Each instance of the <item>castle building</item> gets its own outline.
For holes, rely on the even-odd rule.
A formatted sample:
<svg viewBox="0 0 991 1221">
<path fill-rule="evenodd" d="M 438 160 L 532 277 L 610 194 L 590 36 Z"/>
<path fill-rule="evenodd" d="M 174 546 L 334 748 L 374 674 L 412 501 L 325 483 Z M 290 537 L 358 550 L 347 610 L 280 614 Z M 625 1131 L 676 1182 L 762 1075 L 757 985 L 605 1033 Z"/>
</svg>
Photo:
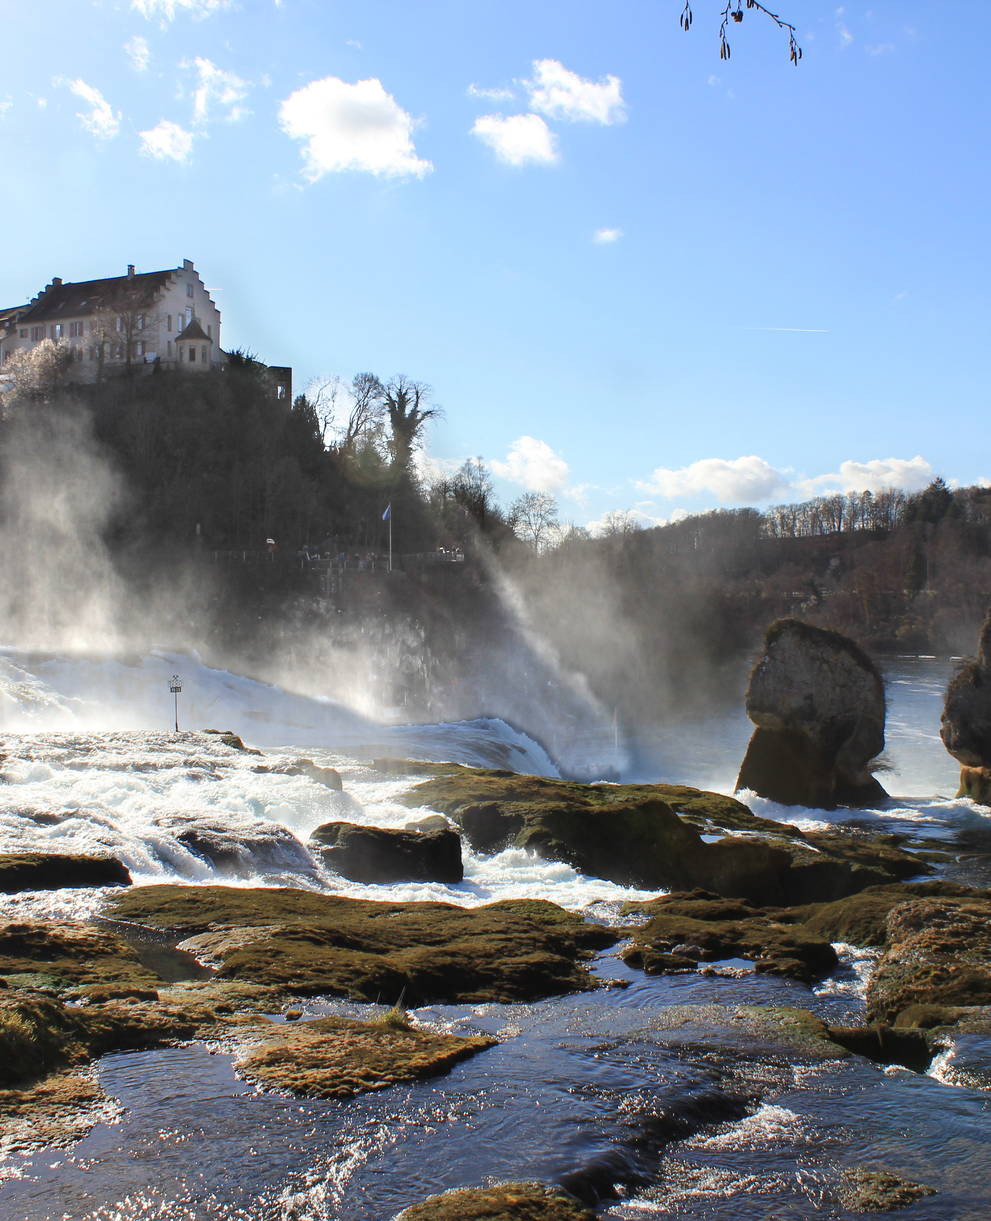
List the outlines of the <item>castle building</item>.
<svg viewBox="0 0 991 1221">
<path fill-rule="evenodd" d="M 0 367 L 16 353 L 32 348 L 46 340 L 65 346 L 71 359 L 70 374 L 78 381 L 96 381 L 105 376 L 156 364 L 198 373 L 222 366 L 225 359 L 220 343 L 221 315 L 191 261 L 187 259 L 177 268 L 137 274 L 132 264 L 124 276 L 74 283 L 55 278 L 29 304 L 0 310 Z"/>
</svg>

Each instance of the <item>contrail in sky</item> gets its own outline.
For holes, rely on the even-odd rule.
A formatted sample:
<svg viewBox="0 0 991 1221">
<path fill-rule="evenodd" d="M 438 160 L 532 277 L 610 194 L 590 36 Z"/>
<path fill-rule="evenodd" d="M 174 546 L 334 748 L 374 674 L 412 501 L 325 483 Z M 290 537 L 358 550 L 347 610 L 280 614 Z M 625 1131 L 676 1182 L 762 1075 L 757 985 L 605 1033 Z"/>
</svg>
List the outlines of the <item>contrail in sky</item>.
<svg viewBox="0 0 991 1221">
<path fill-rule="evenodd" d="M 807 333 L 831 333 L 828 329 L 812 328 L 778 327 L 749 327 L 744 329 L 755 331 L 784 332 Z"/>
</svg>

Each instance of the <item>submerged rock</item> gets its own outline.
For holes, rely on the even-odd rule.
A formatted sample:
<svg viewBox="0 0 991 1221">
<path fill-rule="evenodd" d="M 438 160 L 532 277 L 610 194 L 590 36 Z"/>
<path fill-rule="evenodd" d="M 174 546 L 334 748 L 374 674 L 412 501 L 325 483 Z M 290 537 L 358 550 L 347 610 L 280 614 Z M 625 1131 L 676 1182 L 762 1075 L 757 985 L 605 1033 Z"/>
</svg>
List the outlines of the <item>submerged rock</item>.
<svg viewBox="0 0 991 1221">
<path fill-rule="evenodd" d="M 840 1193 L 841 1202 L 845 1208 L 860 1212 L 887 1212 L 906 1206 L 921 1198 L 936 1194 L 935 1189 L 923 1184 L 907 1180 L 883 1170 L 874 1170 L 867 1167 L 856 1167 L 843 1171 Z"/>
<path fill-rule="evenodd" d="M 343 785 L 341 775 L 336 769 L 317 765 L 312 759 L 301 757 L 290 762 L 259 765 L 252 769 L 257 774 L 279 774 L 291 776 L 304 776 L 334 791 L 343 791 Z"/>
<path fill-rule="evenodd" d="M 453 1065 L 498 1043 L 498 1039 L 482 1036 L 463 1037 L 415 1029 L 401 1022 L 385 1021 L 362 1022 L 335 1016 L 275 1027 L 237 1063 L 240 1074 L 267 1087 L 280 1089 L 299 1096 L 322 1098 L 345 1098 L 401 1082 L 421 1079 L 447 1071 Z"/>
<path fill-rule="evenodd" d="M 531 1183 L 510 1183 L 487 1187 L 456 1190 L 432 1197 L 401 1212 L 394 1221 L 594 1221 L 595 1215 L 562 1189 Z"/>
<path fill-rule="evenodd" d="M 311 842 L 325 863 L 336 872 L 352 880 L 368 883 L 388 883 L 404 881 L 459 883 L 464 877 L 460 836 L 440 818 L 439 823 L 423 830 L 373 827 L 349 822 L 334 822 L 323 824 L 312 833 Z"/>
<path fill-rule="evenodd" d="M 128 869 L 116 858 L 73 854 L 43 853 L 2 853 L 0 857 L 0 893 L 14 893 L 30 890 L 114 886 L 130 886 L 131 878 Z"/>
<path fill-rule="evenodd" d="M 991 610 L 981 628 L 977 658 L 960 667 L 948 686 L 941 722 L 941 738 L 948 752 L 962 765 L 959 796 L 966 796 L 983 805 L 991 805 Z"/>
<path fill-rule="evenodd" d="M 285 888 L 251 888 L 151 886 L 131 889 L 126 905 L 111 901 L 110 915 L 169 931 L 176 941 L 197 937 L 202 952 L 209 937 L 209 956 L 219 964 L 218 976 L 276 987 L 295 995 L 334 994 L 356 1000 L 393 1002 L 402 996 L 408 1004 L 530 1000 L 596 986 L 584 963 L 596 950 L 615 943 L 618 932 L 582 921 L 581 917 L 542 900 L 511 900 L 468 909 L 442 903 L 393 903 L 344 898 Z"/>
<path fill-rule="evenodd" d="M 159 817 L 155 823 L 171 832 L 179 843 L 215 868 L 218 872 L 240 878 L 250 878 L 266 872 L 314 873 L 315 865 L 309 853 L 289 829 L 278 823 L 242 818 L 236 815 L 210 818 L 197 814 L 175 814 Z"/>
<path fill-rule="evenodd" d="M 746 699 L 748 716 L 756 724 L 736 785 L 785 804 L 825 808 L 872 805 L 887 796 L 871 773 L 870 764 L 884 748 L 885 705 L 883 683 L 876 666 L 854 642 L 843 635 L 789 618 L 775 621 L 767 631 L 763 653 L 752 671 Z"/>
</svg>

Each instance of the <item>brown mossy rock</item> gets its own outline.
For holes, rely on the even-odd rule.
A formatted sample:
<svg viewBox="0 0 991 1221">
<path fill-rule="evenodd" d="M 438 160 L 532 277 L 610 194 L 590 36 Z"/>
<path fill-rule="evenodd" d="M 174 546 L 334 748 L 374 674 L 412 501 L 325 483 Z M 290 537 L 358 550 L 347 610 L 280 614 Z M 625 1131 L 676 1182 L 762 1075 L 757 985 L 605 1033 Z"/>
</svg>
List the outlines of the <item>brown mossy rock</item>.
<svg viewBox="0 0 991 1221">
<path fill-rule="evenodd" d="M 878 1063 L 900 1065 L 916 1072 L 923 1072 L 928 1068 L 933 1056 L 931 1043 L 923 1031 L 910 1025 L 891 1026 L 881 1023 L 855 1027 L 828 1026 L 827 1035 L 840 1047 Z"/>
<path fill-rule="evenodd" d="M 917 898 L 894 907 L 886 918 L 885 951 L 876 967 L 867 990 L 867 1012 L 870 1019 L 891 1022 L 904 1011 L 915 1005 L 958 1006 L 983 1006 L 991 1004 L 991 896 L 984 891 L 965 898 Z"/>
<path fill-rule="evenodd" d="M 311 834 L 311 844 L 329 868 L 349 879 L 367 883 L 390 883 L 402 881 L 438 882 L 456 884 L 464 879 L 460 837 L 452 827 L 440 820 L 443 825 L 424 830 L 373 827 L 349 822 L 332 822 L 321 825 Z"/>
<path fill-rule="evenodd" d="M 830 903 L 815 905 L 795 912 L 810 934 L 824 937 L 833 942 L 842 942 L 860 947 L 883 946 L 887 938 L 887 919 L 893 909 L 903 903 L 920 898 L 978 898 L 984 893 L 969 887 L 944 881 L 927 881 L 873 886 L 858 893 Z"/>
<path fill-rule="evenodd" d="M 843 1207 L 852 1211 L 868 1213 L 893 1211 L 911 1204 L 924 1197 L 936 1194 L 935 1190 L 929 1186 L 908 1180 L 884 1170 L 877 1170 L 866 1167 L 855 1167 L 844 1171 L 841 1178 L 840 1199 Z"/>
<path fill-rule="evenodd" d="M 143 965 L 132 947 L 113 932 L 73 922 L 23 921 L 0 926 L 0 978 L 12 986 L 43 988 L 59 992 L 79 993 L 88 986 L 117 987 L 129 990 L 155 990 L 161 981 L 155 973 Z"/>
<path fill-rule="evenodd" d="M 751 674 L 746 700 L 748 716 L 756 725 L 736 785 L 785 804 L 825 808 L 872 805 L 885 798 L 885 792 L 870 772 L 870 764 L 884 748 L 885 699 L 882 679 L 874 663 L 852 640 L 838 633 L 788 618 L 773 622 L 766 633 L 764 649 Z"/>
<path fill-rule="evenodd" d="M 755 907 L 743 901 L 728 900 L 706 891 L 671 894 L 647 903 L 627 905 L 627 910 L 638 910 L 651 916 L 647 924 L 632 929 L 631 945 L 621 953 L 626 964 L 643 968 L 648 974 L 683 969 L 686 960 L 691 967 L 699 962 L 738 957 L 754 960 L 758 972 L 785 976 L 809 983 L 830 974 L 838 964 L 835 952 L 829 941 L 811 935 L 789 918 L 789 913 Z"/>
<path fill-rule="evenodd" d="M 564 1190 L 535 1183 L 511 1183 L 481 1188 L 456 1190 L 432 1197 L 401 1212 L 394 1221 L 594 1221 L 595 1215 Z"/>
<path fill-rule="evenodd" d="M 384 1021 L 366 1022 L 336 1017 L 329 1017 L 280 1025 L 268 1029 L 259 1043 L 237 1062 L 239 1074 L 265 1087 L 277 1089 L 300 1096 L 320 1098 L 346 1098 L 401 1082 L 419 1080 L 445 1072 L 453 1065 L 499 1042 L 491 1037 L 464 1037 L 430 1032 Z"/>
<path fill-rule="evenodd" d="M 874 884 L 928 870 L 916 857 L 886 843 L 874 850 L 868 838 L 827 833 L 815 839 L 790 826 L 757 818 L 736 799 L 682 786 L 648 785 L 592 785 L 447 764 L 432 766 L 431 777 L 399 799 L 409 806 L 436 808 L 457 822 L 474 851 L 491 853 L 509 846 L 527 848 L 548 859 L 564 861 L 579 871 L 616 882 L 651 889 L 705 888 L 724 894 L 784 904 L 837 898 Z M 772 838 L 730 835 L 714 843 L 704 842 L 698 830 L 713 834 L 725 829 L 759 832 Z"/>
<path fill-rule="evenodd" d="M 24 1153 L 42 1147 L 64 1147 L 81 1139 L 101 1120 L 106 1119 L 112 1111 L 112 1102 L 91 1077 L 83 1072 L 70 1070 L 54 1073 L 23 1088 L 0 1089 L 0 1141 L 6 1154 L 16 1151 Z"/>
<path fill-rule="evenodd" d="M 109 908 L 113 916 L 169 931 L 177 941 L 209 933 L 220 980 L 235 979 L 277 988 L 294 995 L 335 994 L 357 1000 L 394 1002 L 403 994 L 407 1004 L 530 1000 L 595 986 L 584 964 L 595 951 L 617 941 L 617 931 L 583 922 L 580 917 L 542 900 L 512 900 L 469 909 L 441 903 L 393 903 L 344 898 L 291 889 L 153 886 L 133 888 L 122 905 L 114 895 Z"/>
<path fill-rule="evenodd" d="M 261 756 L 263 752 L 257 749 L 248 747 L 243 741 L 240 736 L 230 730 L 205 729 L 200 732 L 217 736 L 224 744 L 238 752 L 257 756 Z"/>
<path fill-rule="evenodd" d="M 75 854 L 43 853 L 2 853 L 0 857 L 0 893 L 17 893 L 22 891 L 88 887 L 131 886 L 131 877 L 125 866 L 116 858 Z"/>
</svg>

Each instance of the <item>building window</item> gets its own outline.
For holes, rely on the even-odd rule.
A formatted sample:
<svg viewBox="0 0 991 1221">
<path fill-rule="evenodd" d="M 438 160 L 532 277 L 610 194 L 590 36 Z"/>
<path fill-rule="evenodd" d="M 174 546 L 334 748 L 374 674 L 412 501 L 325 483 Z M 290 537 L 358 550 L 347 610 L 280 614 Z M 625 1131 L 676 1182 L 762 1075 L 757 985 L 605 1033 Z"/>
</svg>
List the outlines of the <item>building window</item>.
<svg viewBox="0 0 991 1221">
<path fill-rule="evenodd" d="M 116 330 L 120 333 L 124 332 L 125 328 L 125 318 L 122 316 L 117 316 L 116 321 Z"/>
<path fill-rule="evenodd" d="M 80 338 L 83 334 L 83 327 L 84 325 L 82 321 L 69 322 L 69 328 L 68 333 L 70 338 Z"/>
<path fill-rule="evenodd" d="M 145 341 L 139 340 L 134 344 L 135 351 L 135 355 L 139 357 L 144 357 L 145 353 Z"/>
<path fill-rule="evenodd" d="M 51 325 L 51 338 L 54 340 L 60 340 L 63 335 L 63 327 L 61 323 Z"/>
<path fill-rule="evenodd" d="M 167 342 L 167 355 L 170 360 L 173 355 L 173 346 L 172 341 L 170 338 Z"/>
<path fill-rule="evenodd" d="M 22 339 L 27 339 L 29 336 L 29 332 L 27 328 L 21 328 L 19 332 L 19 337 Z"/>
<path fill-rule="evenodd" d="M 45 338 L 45 327 L 41 325 L 31 327 L 31 341 L 39 341 Z"/>
<path fill-rule="evenodd" d="M 189 281 L 186 286 L 186 294 L 188 298 L 192 299 L 194 295 L 194 285 Z"/>
<path fill-rule="evenodd" d="M 202 354 L 202 363 L 208 363 L 208 350 L 206 346 L 203 346 L 201 350 Z"/>
<path fill-rule="evenodd" d="M 167 318 L 167 331 L 172 333 L 172 315 L 168 313 Z"/>
<path fill-rule="evenodd" d="M 208 325 L 207 330 L 208 337 L 213 338 L 212 333 L 212 325 Z"/>
<path fill-rule="evenodd" d="M 145 330 L 145 314 L 138 314 L 136 321 L 136 330 Z"/>
<path fill-rule="evenodd" d="M 195 362 L 196 358 L 196 351 L 194 346 L 190 345 L 189 350 L 189 362 Z"/>
</svg>

